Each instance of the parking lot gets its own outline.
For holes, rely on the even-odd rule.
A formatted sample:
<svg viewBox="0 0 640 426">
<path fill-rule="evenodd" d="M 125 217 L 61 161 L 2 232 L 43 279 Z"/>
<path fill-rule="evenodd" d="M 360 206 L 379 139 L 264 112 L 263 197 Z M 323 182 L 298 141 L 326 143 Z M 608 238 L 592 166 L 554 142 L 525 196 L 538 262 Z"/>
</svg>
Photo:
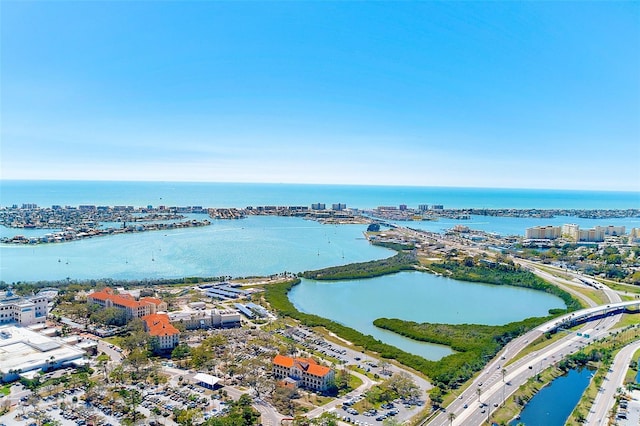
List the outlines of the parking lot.
<svg viewBox="0 0 640 426">
<path fill-rule="evenodd" d="M 367 426 L 381 424 L 386 418 L 396 417 L 400 422 L 410 416 L 416 408 L 422 405 L 422 402 L 405 402 L 399 399 L 382 405 L 379 409 L 370 409 L 359 412 L 353 406 L 364 399 L 362 394 L 346 399 L 342 406 L 337 407 L 336 413 L 341 420 L 359 426 Z"/>
<path fill-rule="evenodd" d="M 84 400 L 85 389 L 76 389 L 63 391 L 42 398 L 36 407 L 31 406 L 27 395 L 22 397 L 18 406 L 8 413 L 0 417 L 0 424 L 11 425 L 24 425 L 41 424 L 48 420 L 55 420 L 66 426 L 81 426 L 89 423 L 107 426 L 121 424 L 121 420 L 124 416 L 123 402 L 108 401 L 108 396 L 97 397 L 90 403 Z M 226 405 L 221 401 L 214 399 L 203 389 L 192 384 L 186 384 L 176 388 L 165 386 L 153 386 L 142 389 L 134 387 L 128 387 L 130 391 L 139 390 L 141 397 L 141 402 L 135 409 L 150 420 L 167 425 L 175 424 L 170 418 L 174 409 L 197 408 L 202 411 L 204 419 L 226 413 Z"/>
</svg>

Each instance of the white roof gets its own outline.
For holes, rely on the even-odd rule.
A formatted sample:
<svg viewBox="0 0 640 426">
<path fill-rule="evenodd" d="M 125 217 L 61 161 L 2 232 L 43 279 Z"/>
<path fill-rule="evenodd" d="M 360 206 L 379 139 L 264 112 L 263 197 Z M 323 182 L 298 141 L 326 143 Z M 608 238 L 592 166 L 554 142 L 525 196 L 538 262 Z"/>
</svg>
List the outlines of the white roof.
<svg viewBox="0 0 640 426">
<path fill-rule="evenodd" d="M 211 386 L 213 386 L 219 382 L 220 378 L 207 374 L 203 373 L 197 373 L 193 378 L 193 380 L 197 382 L 201 382 Z"/>
<path fill-rule="evenodd" d="M 28 329 L 16 326 L 0 326 L 0 332 L 4 332 L 0 339 L 0 375 L 8 374 L 11 369 L 15 370 L 20 369 L 24 373 L 34 370 L 41 369 L 48 366 L 49 361 L 60 362 L 66 362 L 83 357 L 84 352 L 66 345 L 55 339 L 50 338 Z"/>
</svg>

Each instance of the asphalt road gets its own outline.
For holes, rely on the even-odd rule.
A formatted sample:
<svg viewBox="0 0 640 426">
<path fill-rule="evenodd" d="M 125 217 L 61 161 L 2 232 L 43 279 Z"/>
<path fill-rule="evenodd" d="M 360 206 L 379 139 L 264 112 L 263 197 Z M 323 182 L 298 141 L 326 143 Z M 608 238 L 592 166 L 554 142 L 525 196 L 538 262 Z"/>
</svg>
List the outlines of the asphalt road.
<svg viewBox="0 0 640 426">
<path fill-rule="evenodd" d="M 569 354 L 575 352 L 589 341 L 606 334 L 608 330 L 617 323 L 622 315 L 616 315 L 585 324 L 580 330 L 590 330 L 590 340 L 570 334 L 561 340 L 506 367 L 503 376 L 502 367 L 518 354 L 521 350 L 555 324 L 558 318 L 509 343 L 498 356 L 488 365 L 459 398 L 447 407 L 447 413 L 440 413 L 428 425 L 470 425 L 481 424 L 490 418 L 491 411 L 495 409 L 521 385 L 529 379 Z M 581 276 L 573 272 L 561 271 L 568 279 L 559 278 L 539 269 L 532 262 L 515 259 L 515 261 L 529 268 L 536 274 L 586 301 L 591 307 L 598 305 L 577 291 L 573 287 L 592 287 L 580 281 Z M 607 287 L 600 285 L 601 290 L 612 303 L 621 301 L 619 294 Z M 450 412 L 456 416 L 452 423 L 449 418 Z"/>
<path fill-rule="evenodd" d="M 622 349 L 615 358 L 609 371 L 605 377 L 601 390 L 596 396 L 595 400 L 592 407 L 587 416 L 586 424 L 596 426 L 607 426 L 609 423 L 608 414 L 615 402 L 614 398 L 618 387 L 622 387 L 625 376 L 630 362 L 633 355 L 640 347 L 640 342 L 635 342 L 627 346 Z"/>
<path fill-rule="evenodd" d="M 553 325 L 557 319 L 546 324 L 509 343 L 460 396 L 441 413 L 427 424 L 440 426 L 455 425 L 479 425 L 485 423 L 492 411 L 529 379 L 566 356 L 577 351 L 593 340 L 608 334 L 608 330 L 619 321 L 622 315 L 618 314 L 585 324 L 580 330 L 591 330 L 590 338 L 585 338 L 572 333 L 544 348 L 536 352 L 530 354 L 506 367 L 502 367 L 517 355 L 530 342 L 542 334 L 544 329 Z M 449 412 L 456 416 L 452 423 L 449 419 Z M 476 389 L 481 389 L 479 397 Z M 503 377 L 502 368 L 506 370 Z"/>
</svg>

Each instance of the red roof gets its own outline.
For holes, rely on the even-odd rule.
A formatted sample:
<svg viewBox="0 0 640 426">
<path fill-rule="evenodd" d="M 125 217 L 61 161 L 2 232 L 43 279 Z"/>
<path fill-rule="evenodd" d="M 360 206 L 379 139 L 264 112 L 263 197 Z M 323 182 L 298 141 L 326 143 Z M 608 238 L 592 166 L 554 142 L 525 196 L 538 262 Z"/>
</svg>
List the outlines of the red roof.
<svg viewBox="0 0 640 426">
<path fill-rule="evenodd" d="M 110 299 L 114 304 L 131 308 L 137 308 L 144 305 L 150 304 L 154 304 L 157 306 L 163 302 L 160 299 L 149 297 L 140 298 L 140 302 L 136 301 L 130 294 L 126 293 L 118 294 L 114 294 L 113 288 L 105 287 L 106 288 L 88 295 L 88 297 L 105 302 Z"/>
<path fill-rule="evenodd" d="M 92 293 L 88 297 L 105 302 L 108 300 L 115 304 L 131 308 L 136 308 L 141 305 L 133 299 L 130 295 L 126 295 L 114 294 L 112 289 L 107 287 L 100 291 Z"/>
<path fill-rule="evenodd" d="M 294 358 L 278 355 L 273 359 L 273 364 L 288 368 L 295 366 L 309 374 L 315 376 L 319 377 L 323 377 L 331 371 L 331 368 L 319 364 L 311 358 Z"/>
<path fill-rule="evenodd" d="M 151 336 L 169 336 L 174 335 L 180 333 L 178 329 L 173 326 L 170 322 L 168 315 L 164 314 L 153 314 L 142 317 L 146 324 L 148 332 Z"/>
<path fill-rule="evenodd" d="M 154 305 L 158 306 L 163 303 L 163 301 L 157 298 L 149 297 L 144 297 L 140 299 L 140 302 L 146 302 L 156 304 Z"/>
<path fill-rule="evenodd" d="M 276 356 L 273 361 L 273 364 L 289 368 L 293 366 L 294 362 L 294 359 L 292 358 L 280 355 L 276 355 Z"/>
</svg>

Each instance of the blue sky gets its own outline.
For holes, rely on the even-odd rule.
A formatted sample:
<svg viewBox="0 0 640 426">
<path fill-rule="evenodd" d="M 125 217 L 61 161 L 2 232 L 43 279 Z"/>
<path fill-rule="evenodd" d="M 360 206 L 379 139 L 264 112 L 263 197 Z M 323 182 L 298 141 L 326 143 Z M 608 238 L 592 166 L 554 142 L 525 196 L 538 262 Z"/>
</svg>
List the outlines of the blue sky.
<svg viewBox="0 0 640 426">
<path fill-rule="evenodd" d="M 629 190 L 640 191 L 640 2 L 195 2 L 111 1 L 96 2 L 1 1 L 1 179 L 72 179 L 323 183 Z"/>
</svg>

